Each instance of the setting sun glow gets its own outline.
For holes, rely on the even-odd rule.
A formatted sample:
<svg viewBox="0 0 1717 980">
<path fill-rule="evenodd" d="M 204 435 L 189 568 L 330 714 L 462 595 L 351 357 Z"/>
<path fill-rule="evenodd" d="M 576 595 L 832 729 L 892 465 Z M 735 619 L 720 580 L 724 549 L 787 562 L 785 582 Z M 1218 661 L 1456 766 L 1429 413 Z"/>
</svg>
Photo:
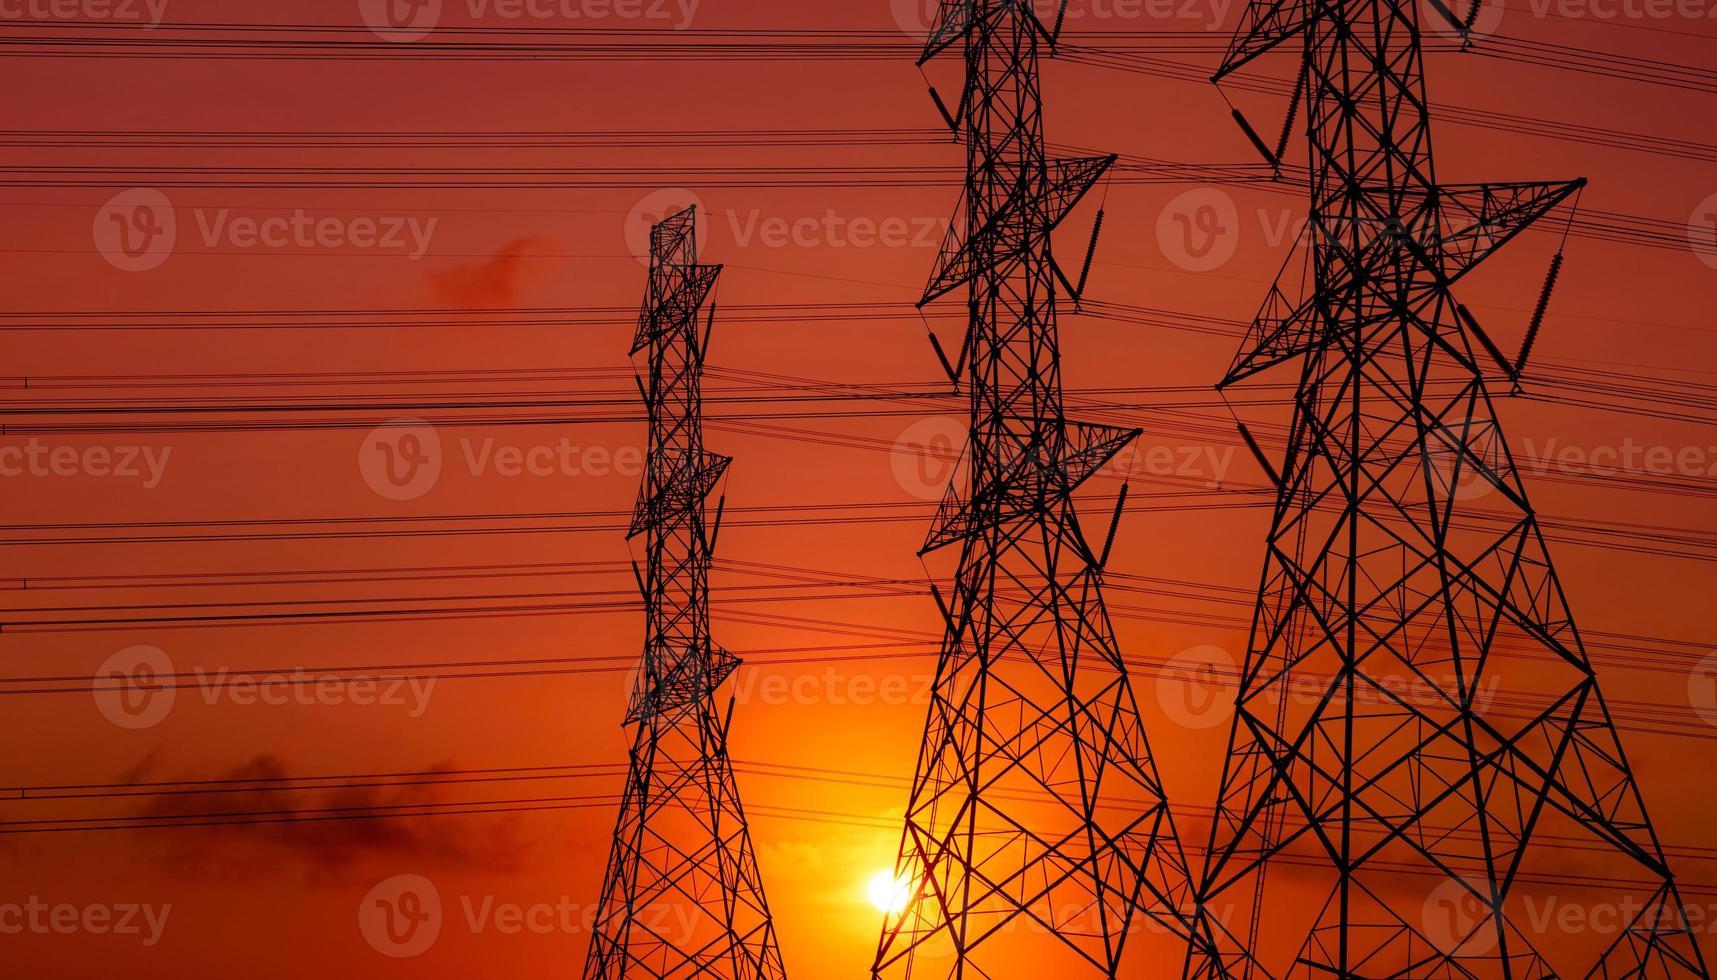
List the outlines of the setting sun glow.
<svg viewBox="0 0 1717 980">
<path fill-rule="evenodd" d="M 910 882 L 897 879 L 890 870 L 882 870 L 871 878 L 867 886 L 867 894 L 870 901 L 879 911 L 892 914 L 904 910 L 910 899 Z"/>
</svg>

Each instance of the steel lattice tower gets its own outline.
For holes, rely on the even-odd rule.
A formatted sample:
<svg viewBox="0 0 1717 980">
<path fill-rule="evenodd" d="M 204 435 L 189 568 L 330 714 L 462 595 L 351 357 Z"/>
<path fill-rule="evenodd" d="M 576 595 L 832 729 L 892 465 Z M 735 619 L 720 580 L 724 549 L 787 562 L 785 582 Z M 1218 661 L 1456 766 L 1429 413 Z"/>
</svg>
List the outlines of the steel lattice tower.
<svg viewBox="0 0 1717 980">
<path fill-rule="evenodd" d="M 1108 169 L 1114 157 L 1047 160 L 1040 111 L 1039 54 L 1054 43 L 1051 33 L 1021 0 L 945 0 L 919 64 L 963 44 L 965 93 L 949 119 L 968 151 L 964 196 L 921 305 L 965 286 L 969 295 L 970 325 L 953 377 L 966 376 L 971 424 L 966 456 L 928 536 L 923 552 L 960 545 L 951 597 L 941 605 L 947 628 L 895 872 L 912 898 L 886 919 L 873 970 L 874 977 L 997 977 L 1030 965 L 1037 975 L 1062 978 L 1115 976 L 1128 933 L 1150 917 L 1182 934 L 1192 886 L 1100 590 L 1107 545 L 1096 550 L 1081 529 L 1073 492 L 1139 433 L 1069 420 L 1064 415 L 1056 318 L 1057 286 L 1076 293 L 1052 257 L 1051 233 Z"/>
<path fill-rule="evenodd" d="M 1293 964 L 1276 974 L 1298 977 L 1706 977 L 1706 970 L 1508 447 L 1500 433 L 1484 376 L 1487 358 L 1513 379 L 1524 359 L 1509 362 L 1451 291 L 1472 268 L 1583 187 L 1583 181 L 1441 185 L 1434 176 L 1419 27 L 1413 0 L 1252 0 L 1217 79 L 1292 38 L 1303 44 L 1302 93 L 1310 146 L 1310 283 L 1298 299 L 1291 280 L 1273 288 L 1222 385 L 1293 360 L 1301 371 L 1266 559 L 1200 898 L 1201 907 L 1241 909 L 1239 930 L 1219 929 L 1221 955 L 1190 958 L 1188 976 L 1265 977 L 1264 960 Z M 1525 888 L 1557 876 L 1595 852 L 1621 864 L 1642 906 L 1623 931 L 1584 950 L 1535 948 L 1523 931 Z M 1501 686 L 1500 707 L 1480 694 Z M 1556 962 L 1579 955 L 1577 971 Z"/>
<path fill-rule="evenodd" d="M 708 577 L 715 526 L 706 521 L 707 499 L 731 460 L 703 448 L 701 377 L 710 324 L 699 317 L 721 268 L 697 262 L 695 213 L 689 209 L 666 218 L 651 230 L 649 285 L 632 354 L 648 349 L 648 381 L 640 383 L 649 416 L 649 452 L 645 478 L 629 534 L 645 536 L 646 565 L 639 577 L 647 616 L 645 648 L 626 720 L 635 727 L 629 770 L 585 973 L 585 978 L 784 978 L 784 970 L 727 749 L 728 719 L 715 702 L 716 691 L 740 662 L 709 638 Z"/>
</svg>

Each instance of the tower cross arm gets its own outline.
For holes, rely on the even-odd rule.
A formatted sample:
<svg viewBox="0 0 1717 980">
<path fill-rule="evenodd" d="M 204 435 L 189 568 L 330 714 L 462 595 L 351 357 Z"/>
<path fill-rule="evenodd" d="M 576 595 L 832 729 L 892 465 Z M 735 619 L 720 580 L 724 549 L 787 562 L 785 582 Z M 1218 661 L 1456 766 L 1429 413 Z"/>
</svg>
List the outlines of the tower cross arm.
<svg viewBox="0 0 1717 980">
<path fill-rule="evenodd" d="M 1279 285 L 1275 285 L 1248 330 L 1239 352 L 1217 388 L 1222 389 L 1309 351 L 1316 342 L 1316 295 L 1296 304 L 1289 300 Z"/>
<path fill-rule="evenodd" d="M 1555 181 L 1442 185 L 1437 188 L 1436 212 L 1438 220 L 1441 272 L 1449 283 L 1457 280 L 1523 231 L 1583 188 L 1587 180 L 1579 179 Z"/>
<path fill-rule="evenodd" d="M 692 264 L 663 277 L 663 295 L 647 299 L 640 313 L 637 333 L 629 353 L 635 355 L 670 331 L 682 329 L 695 318 L 709 296 L 722 269 L 722 265 Z"/>
<path fill-rule="evenodd" d="M 970 282 L 992 262 L 1004 261 L 1032 245 L 1031 236 L 1019 234 L 1032 220 L 1029 209 L 1041 208 L 1043 231 L 1054 231 L 1118 159 L 1112 155 L 1061 159 L 1048 162 L 1041 191 L 1030 185 L 1019 186 L 976 232 L 962 239 L 957 226 L 951 226 L 944 240 L 938 260 L 919 306 L 923 306 Z M 959 213 L 964 213 L 964 196 Z"/>
<path fill-rule="evenodd" d="M 1242 12 L 1240 23 L 1221 65 L 1212 79 L 1219 81 L 1285 41 L 1301 33 L 1306 28 L 1309 6 L 1307 0 L 1251 0 Z"/>
<path fill-rule="evenodd" d="M 1025 18 L 1032 32 L 1052 47 L 1056 39 L 1040 18 L 1034 5 L 1026 0 L 1008 0 L 998 3 L 987 3 L 982 0 L 941 0 L 917 63 L 921 67 L 965 38 L 968 33 L 982 26 L 1002 23 L 1002 17 L 1015 16 Z"/>
</svg>

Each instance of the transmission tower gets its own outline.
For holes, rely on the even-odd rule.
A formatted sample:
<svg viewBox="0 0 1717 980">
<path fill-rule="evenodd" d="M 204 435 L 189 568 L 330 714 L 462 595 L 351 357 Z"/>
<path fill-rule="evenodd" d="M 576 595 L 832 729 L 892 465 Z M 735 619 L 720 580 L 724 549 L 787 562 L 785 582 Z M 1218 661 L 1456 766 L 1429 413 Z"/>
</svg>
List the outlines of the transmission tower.
<svg viewBox="0 0 1717 980">
<path fill-rule="evenodd" d="M 649 380 L 639 382 L 649 416 L 649 456 L 629 536 L 645 535 L 646 564 L 639 577 L 647 617 L 645 647 L 625 723 L 635 726 L 628 774 L 585 973 L 585 978 L 728 978 L 732 980 L 772 980 L 785 975 L 727 749 L 732 701 L 721 711 L 714 700 L 720 684 L 740 665 L 737 658 L 712 642 L 709 629 L 708 576 L 721 508 L 712 523 L 706 521 L 707 499 L 731 460 L 703 446 L 701 384 L 704 353 L 715 310 L 700 318 L 721 267 L 698 263 L 694 209 L 666 217 L 651 230 L 649 285 L 632 354 L 648 349 Z"/>
<path fill-rule="evenodd" d="M 1217 80 L 1290 39 L 1304 45 L 1295 108 L 1304 108 L 1310 147 L 1309 281 L 1295 268 L 1273 287 L 1222 386 L 1294 360 L 1301 375 L 1281 471 L 1264 462 L 1279 490 L 1199 902 L 1204 910 L 1236 909 L 1215 956 L 1190 958 L 1188 977 L 1707 977 L 1705 967 L 1494 410 L 1484 374 L 1518 380 L 1562 259 L 1559 253 L 1519 357 L 1506 358 L 1452 289 L 1492 253 L 1579 192 L 1585 181 L 1441 185 L 1434 174 L 1419 25 L 1414 0 L 1251 0 Z M 1527 934 L 1530 892 L 1549 883 L 1571 901 L 1592 886 L 1638 900 L 1614 937 L 1534 944 Z M 1436 0 L 1432 3 L 1457 31 L 1467 29 Z"/>
<path fill-rule="evenodd" d="M 1046 977 L 1115 977 L 1129 933 L 1151 919 L 1184 937 L 1192 887 L 1100 589 L 1113 527 L 1097 549 L 1081 529 L 1072 493 L 1139 433 L 1071 420 L 1064 415 L 1056 318 L 1057 293 L 1079 294 L 1051 254 L 1051 233 L 1108 169 L 1115 157 L 1047 159 L 1040 112 L 1039 57 L 1054 35 L 1021 0 L 944 0 L 919 65 L 957 44 L 964 47 L 964 92 L 954 112 L 935 99 L 968 152 L 964 196 L 920 306 L 966 286 L 970 324 L 956 364 L 935 349 L 952 379 L 966 378 L 970 413 L 969 444 L 959 473 L 940 508 L 921 554 L 959 544 L 951 597 L 937 595 L 946 630 L 895 873 L 909 899 L 887 916 L 872 973 L 876 977 L 992 977 L 1012 974 L 1025 965 Z"/>
</svg>

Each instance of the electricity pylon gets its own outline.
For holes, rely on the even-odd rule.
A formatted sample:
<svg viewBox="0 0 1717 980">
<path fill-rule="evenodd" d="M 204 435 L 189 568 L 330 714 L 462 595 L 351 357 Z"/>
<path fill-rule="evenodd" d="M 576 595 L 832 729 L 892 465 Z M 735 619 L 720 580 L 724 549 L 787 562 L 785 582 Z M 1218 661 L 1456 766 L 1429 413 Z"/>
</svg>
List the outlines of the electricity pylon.
<svg viewBox="0 0 1717 980">
<path fill-rule="evenodd" d="M 1544 311 L 1542 300 L 1519 358 L 1506 358 L 1452 291 L 1477 264 L 1578 192 L 1584 181 L 1444 185 L 1435 180 L 1417 11 L 1414 0 L 1251 0 L 1217 80 L 1290 39 L 1302 45 L 1301 94 L 1310 144 L 1309 284 L 1294 296 L 1298 269 L 1273 288 L 1222 385 L 1294 360 L 1301 374 L 1272 524 L 1199 905 L 1242 911 L 1239 933 L 1212 925 L 1219 951 L 1188 960 L 1191 977 L 1706 978 L 1706 969 L 1509 449 L 1499 431 L 1484 373 L 1516 381 Z M 1571 936 L 1535 945 L 1524 931 L 1532 891 L 1552 884 L 1572 904 L 1581 888 L 1632 895 L 1639 903 L 1618 933 L 1586 944 Z"/>
<path fill-rule="evenodd" d="M 1042 128 L 1038 63 L 1054 36 L 1023 0 L 945 0 L 919 64 L 958 44 L 964 50 L 964 92 L 954 112 L 936 100 L 968 152 L 965 194 L 920 306 L 965 286 L 971 315 L 957 364 L 937 351 L 950 375 L 969 391 L 970 427 L 967 454 L 929 533 L 923 553 L 957 544 L 960 554 L 950 597 L 937 596 L 946 629 L 896 869 L 907 899 L 886 917 L 873 970 L 874 977 L 999 977 L 1025 969 L 1045 978 L 1115 977 L 1129 933 L 1151 919 L 1185 936 L 1191 890 L 1185 861 L 1100 590 L 1113 526 L 1095 548 L 1082 529 L 1071 496 L 1138 432 L 1069 420 L 1064 415 L 1056 316 L 1058 293 L 1079 293 L 1052 256 L 1050 234 L 1111 166 L 1113 157 L 1048 160 Z"/>
<path fill-rule="evenodd" d="M 708 575 L 720 508 L 713 523 L 706 521 L 707 499 L 731 461 L 703 446 L 701 384 L 704 354 L 714 313 L 700 317 L 721 267 L 698 263 L 694 209 L 666 217 L 651 230 L 649 285 L 632 354 L 648 349 L 649 380 L 639 383 L 649 415 L 649 451 L 645 476 L 629 535 L 645 535 L 646 564 L 639 578 L 647 617 L 645 648 L 625 722 L 635 727 L 627 779 L 584 976 L 588 978 L 726 978 L 730 980 L 775 980 L 785 975 L 726 744 L 732 706 L 718 707 L 715 693 L 740 662 L 709 638 Z"/>
</svg>

